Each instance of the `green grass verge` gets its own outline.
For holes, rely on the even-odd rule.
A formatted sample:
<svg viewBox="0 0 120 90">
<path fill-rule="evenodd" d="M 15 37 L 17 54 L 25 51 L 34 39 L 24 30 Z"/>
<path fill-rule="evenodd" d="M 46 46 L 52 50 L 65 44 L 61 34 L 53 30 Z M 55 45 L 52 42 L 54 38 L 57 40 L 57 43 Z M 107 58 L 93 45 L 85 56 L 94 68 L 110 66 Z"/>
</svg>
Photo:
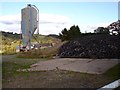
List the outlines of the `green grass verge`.
<svg viewBox="0 0 120 90">
<path fill-rule="evenodd" d="M 114 80 L 119 79 L 120 77 L 120 63 L 119 63 L 104 73 L 105 76 L 109 77 Z"/>
<path fill-rule="evenodd" d="M 17 57 L 20 58 L 48 58 L 49 59 L 57 55 L 58 51 L 60 46 L 64 44 L 66 42 L 61 42 L 63 43 L 59 43 L 52 47 L 50 47 L 42 49 L 35 50 L 31 50 L 27 52 L 22 52 L 18 53 Z"/>
<path fill-rule="evenodd" d="M 29 75 L 29 72 L 18 72 L 17 70 L 21 69 L 25 69 L 31 67 L 29 66 L 41 60 L 44 60 L 42 59 L 28 59 L 16 58 L 16 55 L 4 55 L 2 59 L 2 76 L 3 82 L 9 79 L 9 78 L 13 78 L 19 75 L 24 75 L 25 76 Z"/>
</svg>

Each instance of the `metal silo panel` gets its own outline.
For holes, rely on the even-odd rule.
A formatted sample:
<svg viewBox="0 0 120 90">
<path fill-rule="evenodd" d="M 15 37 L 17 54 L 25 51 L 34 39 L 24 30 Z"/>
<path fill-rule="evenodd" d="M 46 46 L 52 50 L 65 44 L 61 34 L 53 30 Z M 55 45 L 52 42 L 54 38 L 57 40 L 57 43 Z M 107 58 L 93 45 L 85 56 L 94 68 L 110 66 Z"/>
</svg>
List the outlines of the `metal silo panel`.
<svg viewBox="0 0 120 90">
<path fill-rule="evenodd" d="M 31 44 L 32 36 L 37 28 L 38 28 L 38 20 L 37 19 L 38 15 L 37 17 L 38 12 L 37 11 L 34 7 L 30 6 L 25 7 L 27 8 L 23 8 L 21 11 L 22 15 L 21 19 L 22 17 L 21 25 L 22 35 L 22 39 L 23 45 L 24 47 L 28 47 L 30 49 L 31 48 Z"/>
</svg>

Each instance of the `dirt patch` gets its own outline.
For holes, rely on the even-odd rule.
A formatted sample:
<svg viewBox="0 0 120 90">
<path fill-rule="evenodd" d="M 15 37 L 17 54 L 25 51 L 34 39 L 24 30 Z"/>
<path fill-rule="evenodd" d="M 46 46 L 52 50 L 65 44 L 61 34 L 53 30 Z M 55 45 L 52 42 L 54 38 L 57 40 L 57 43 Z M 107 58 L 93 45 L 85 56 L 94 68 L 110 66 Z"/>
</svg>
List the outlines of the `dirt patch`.
<svg viewBox="0 0 120 90">
<path fill-rule="evenodd" d="M 11 78 L 13 79 L 8 80 L 8 82 L 3 83 L 3 88 L 98 88 L 106 84 L 106 83 L 112 81 L 108 78 L 101 75 L 86 74 L 71 72 L 67 71 L 57 70 L 58 71 L 52 70 L 54 71 L 38 72 L 31 72 L 29 73 L 27 72 L 28 75 L 21 75 Z"/>
</svg>

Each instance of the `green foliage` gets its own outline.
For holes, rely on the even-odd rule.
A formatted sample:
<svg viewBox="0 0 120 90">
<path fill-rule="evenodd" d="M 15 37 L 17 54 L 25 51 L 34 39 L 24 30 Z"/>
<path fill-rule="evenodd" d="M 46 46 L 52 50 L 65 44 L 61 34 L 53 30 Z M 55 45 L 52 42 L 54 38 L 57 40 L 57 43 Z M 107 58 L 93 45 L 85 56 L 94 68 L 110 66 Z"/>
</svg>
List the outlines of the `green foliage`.
<svg viewBox="0 0 120 90">
<path fill-rule="evenodd" d="M 12 77 L 16 78 L 15 77 L 15 76 L 23 74 L 23 75 L 27 75 L 27 73 L 25 72 L 19 72 L 16 70 L 22 69 L 26 69 L 30 67 L 30 65 L 31 65 L 39 61 L 39 60 L 43 60 L 41 59 L 26 59 L 16 58 L 16 56 L 14 55 L 3 55 L 2 58 L 3 56 L 2 61 L 3 61 L 2 64 L 2 74 L 3 74 L 2 78 L 3 82 L 6 82 L 6 80 Z"/>
<path fill-rule="evenodd" d="M 32 43 L 33 42 L 46 43 L 55 43 L 59 41 L 61 41 L 57 38 L 55 38 L 50 36 L 40 35 L 34 34 L 32 39 Z"/>
<path fill-rule="evenodd" d="M 78 26 L 73 25 L 73 27 L 72 25 L 68 31 L 65 27 L 61 32 L 60 34 L 59 32 L 59 36 L 62 41 L 65 41 L 74 39 L 80 36 L 81 34 L 80 30 Z"/>
<path fill-rule="evenodd" d="M 1 31 L 0 34 L 1 34 L 1 38 L 2 38 L 0 42 L 1 43 L 0 46 L 1 47 L 0 50 L 1 51 L 0 54 L 12 54 L 16 53 L 16 46 L 20 45 L 20 43 L 21 45 L 20 34 L 15 34 L 17 33 L 13 34 L 12 32 L 7 32 Z"/>
<path fill-rule="evenodd" d="M 2 31 L 1 30 L 0 35 L 2 39 L 1 41 L 0 39 L 0 54 L 15 54 L 16 52 L 16 47 L 20 45 L 22 45 L 22 41 L 20 36 L 22 35 L 18 34 L 15 33 L 14 35 L 12 32 L 6 32 Z M 32 39 L 32 43 L 33 45 L 35 41 L 36 42 L 39 43 L 37 42 L 42 43 L 56 43 L 60 42 L 60 40 L 56 38 L 49 36 L 50 37 L 43 35 L 34 34 Z"/>
<path fill-rule="evenodd" d="M 60 35 L 59 33 L 59 35 L 62 40 L 62 41 L 67 40 L 69 39 L 68 32 L 66 28 L 64 28 L 61 33 Z"/>
</svg>

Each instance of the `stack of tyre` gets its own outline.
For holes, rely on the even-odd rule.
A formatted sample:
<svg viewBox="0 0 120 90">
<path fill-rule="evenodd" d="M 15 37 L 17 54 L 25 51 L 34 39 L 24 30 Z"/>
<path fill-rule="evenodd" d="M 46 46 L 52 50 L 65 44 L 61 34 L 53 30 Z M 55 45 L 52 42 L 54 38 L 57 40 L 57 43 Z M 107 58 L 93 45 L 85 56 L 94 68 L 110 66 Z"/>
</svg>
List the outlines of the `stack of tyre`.
<svg viewBox="0 0 120 90">
<path fill-rule="evenodd" d="M 104 58 L 120 58 L 120 35 L 106 35 L 102 34 L 104 35 L 100 34 L 102 35 L 96 35 L 86 36 L 73 40 L 70 41 L 66 43 L 61 46 L 58 53 L 59 57 L 66 58 L 66 57 L 68 58 L 72 57 L 73 58 L 77 57 L 75 58 L 101 58 L 99 59 Z"/>
</svg>

